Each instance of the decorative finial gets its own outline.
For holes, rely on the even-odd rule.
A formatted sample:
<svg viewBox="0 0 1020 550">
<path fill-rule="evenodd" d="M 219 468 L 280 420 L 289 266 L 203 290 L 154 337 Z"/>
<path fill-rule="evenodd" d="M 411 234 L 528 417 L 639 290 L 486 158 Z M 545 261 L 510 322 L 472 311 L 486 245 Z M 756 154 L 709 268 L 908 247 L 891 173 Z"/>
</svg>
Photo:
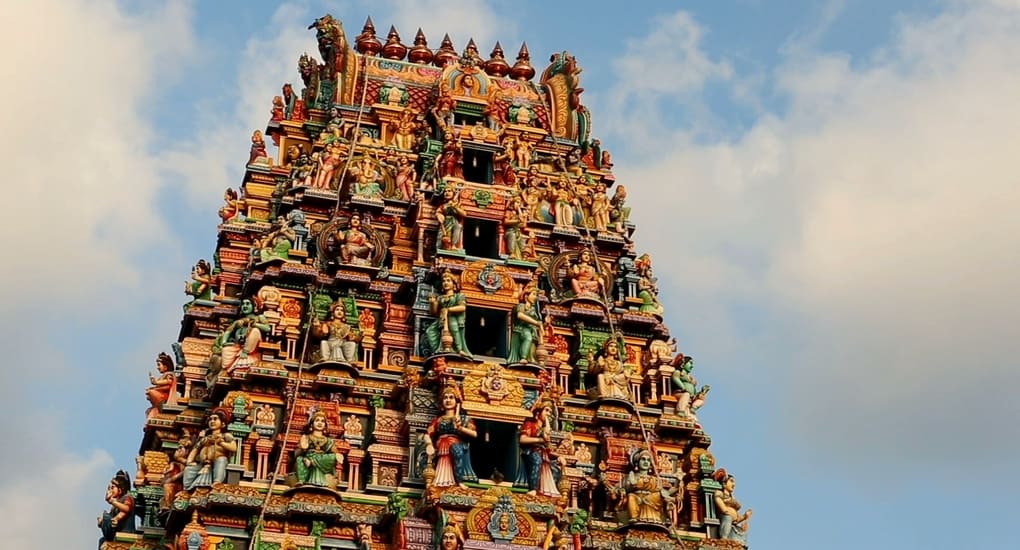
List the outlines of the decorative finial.
<svg viewBox="0 0 1020 550">
<path fill-rule="evenodd" d="M 451 62 L 456 62 L 459 57 L 448 34 L 445 34 L 440 47 L 435 53 L 433 61 L 434 66 L 444 67 Z"/>
<path fill-rule="evenodd" d="M 510 72 L 511 79 L 520 80 L 531 80 L 535 74 L 535 70 L 530 63 L 530 54 L 525 41 L 521 47 L 517 56 L 516 61 Z"/>
<path fill-rule="evenodd" d="M 370 16 L 366 20 L 361 33 L 355 40 L 358 52 L 366 55 L 373 56 L 378 54 L 382 49 L 382 44 L 377 37 L 375 28 Z"/>
<path fill-rule="evenodd" d="M 414 45 L 410 50 L 408 54 L 408 60 L 413 63 L 422 64 L 429 64 L 433 58 L 433 54 L 427 45 L 427 40 L 421 28 L 418 29 L 414 39 Z"/>
<path fill-rule="evenodd" d="M 497 41 L 490 55 L 490 59 L 485 64 L 485 72 L 490 75 L 496 77 L 503 77 L 510 73 L 510 65 L 505 61 L 504 52 L 499 42 Z"/>
<path fill-rule="evenodd" d="M 387 59 L 398 60 L 402 60 L 407 52 L 408 48 L 400 42 L 400 35 L 392 24 L 387 37 L 386 43 L 383 47 L 382 52 L 383 57 Z"/>
</svg>

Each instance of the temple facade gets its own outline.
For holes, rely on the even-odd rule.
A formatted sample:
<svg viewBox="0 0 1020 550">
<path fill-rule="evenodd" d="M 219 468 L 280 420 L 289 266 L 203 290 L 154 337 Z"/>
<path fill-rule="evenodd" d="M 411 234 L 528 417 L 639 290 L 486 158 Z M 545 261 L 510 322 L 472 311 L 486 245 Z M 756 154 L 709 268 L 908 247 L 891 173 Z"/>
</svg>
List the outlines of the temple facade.
<svg viewBox="0 0 1020 550">
<path fill-rule="evenodd" d="M 745 548 L 749 513 L 735 500 L 733 477 L 718 467 L 696 415 L 709 390 L 694 378 L 693 363 L 666 328 L 650 256 L 636 250 L 626 188 L 614 178 L 612 156 L 590 133 L 591 115 L 582 103 L 578 61 L 567 50 L 552 54 L 549 66 L 537 74 L 525 44 L 510 61 L 498 42 L 485 59 L 472 40 L 459 53 L 447 37 L 433 50 L 420 30 L 408 46 L 394 29 L 379 37 L 370 18 L 357 36 L 348 36 L 339 20 L 326 14 L 310 26 L 309 50 L 296 62 L 300 83 L 285 83 L 271 103 L 267 128 L 254 131 L 242 186 L 225 191 L 214 254 L 193 267 L 179 337 L 157 360 L 146 394 L 149 402 L 135 473 L 116 472 L 105 498 L 110 507 L 99 519 L 101 549 L 258 550 L 330 549 L 469 550 Z"/>
</svg>

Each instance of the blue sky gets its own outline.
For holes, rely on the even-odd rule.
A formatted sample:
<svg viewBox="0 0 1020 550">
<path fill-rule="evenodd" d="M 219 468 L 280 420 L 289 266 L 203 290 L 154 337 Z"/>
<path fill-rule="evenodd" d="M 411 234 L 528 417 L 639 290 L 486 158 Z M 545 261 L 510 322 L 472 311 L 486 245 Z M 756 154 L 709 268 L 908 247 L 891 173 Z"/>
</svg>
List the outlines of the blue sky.
<svg viewBox="0 0 1020 550">
<path fill-rule="evenodd" d="M 1020 328 L 1020 218 L 1015 146 L 1020 140 L 1020 3 L 1011 0 L 924 2 L 468 2 L 130 2 L 41 0 L 17 5 L 0 54 L 7 131 L 0 140 L 13 162 L 3 184 L 8 191 L 9 266 L 1 280 L 0 348 L 6 353 L 0 388 L 1 437 L 8 450 L 0 460 L 0 537 L 16 548 L 91 548 L 105 484 L 116 468 L 131 469 L 141 432 L 147 374 L 178 333 L 182 287 L 196 258 L 211 258 L 222 189 L 239 184 L 252 129 L 263 127 L 282 81 L 297 82 L 296 58 L 316 47 L 307 23 L 327 10 L 343 20 L 350 38 L 370 14 L 383 35 L 393 22 L 407 43 L 421 25 L 434 48 L 447 31 L 459 50 L 473 36 L 485 55 L 498 39 L 511 59 L 525 40 L 539 71 L 551 52 L 568 49 L 578 57 L 596 134 L 613 153 L 618 180 L 629 187 L 639 251 L 652 252 L 670 327 L 712 391 L 701 416 L 719 464 L 737 476 L 740 502 L 755 509 L 750 532 L 751 548 L 953 548 L 1000 544 L 1019 511 L 1020 477 L 1016 471 Z M 67 529 L 44 528 L 56 516 Z"/>
</svg>

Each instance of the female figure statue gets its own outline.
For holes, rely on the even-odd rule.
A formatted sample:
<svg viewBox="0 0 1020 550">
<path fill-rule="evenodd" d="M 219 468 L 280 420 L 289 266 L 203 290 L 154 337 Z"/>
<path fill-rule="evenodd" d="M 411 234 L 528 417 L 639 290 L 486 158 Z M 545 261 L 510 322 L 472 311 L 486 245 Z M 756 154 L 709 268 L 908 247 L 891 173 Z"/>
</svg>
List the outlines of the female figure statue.
<svg viewBox="0 0 1020 550">
<path fill-rule="evenodd" d="M 557 181 L 556 186 L 549 191 L 548 201 L 553 205 L 552 210 L 555 226 L 574 226 L 575 208 L 580 206 L 579 201 L 571 187 L 571 183 L 564 173 Z"/>
<path fill-rule="evenodd" d="M 672 499 L 677 490 L 665 487 L 658 477 L 651 472 L 653 458 L 651 453 L 646 449 L 641 449 L 632 455 L 631 464 L 632 468 L 624 482 L 624 489 L 627 495 L 627 509 L 629 522 L 642 522 L 665 523 L 665 517 L 667 501 Z"/>
<path fill-rule="evenodd" d="M 230 188 L 226 188 L 223 198 L 225 205 L 219 209 L 218 213 L 223 223 L 227 223 L 236 220 L 243 220 L 243 210 L 245 203 L 244 199 L 239 198 L 238 192 Z"/>
<path fill-rule="evenodd" d="M 325 339 L 321 343 L 321 361 L 336 361 L 346 363 L 353 363 L 358 360 L 358 343 L 361 335 L 347 323 L 343 303 L 339 300 L 331 307 L 331 317 L 329 321 L 315 323 L 315 334 Z"/>
<path fill-rule="evenodd" d="M 134 509 L 135 505 L 134 499 L 130 494 L 131 483 L 126 471 L 120 470 L 111 480 L 106 491 L 105 500 L 111 505 L 111 509 L 97 518 L 97 524 L 103 534 L 99 544 L 101 548 L 103 542 L 113 541 L 119 532 L 135 533 Z"/>
<path fill-rule="evenodd" d="M 451 185 L 446 186 L 443 197 L 444 201 L 436 210 L 436 218 L 440 225 L 440 239 L 439 248 L 443 250 L 463 251 L 463 225 L 466 212 L 461 205 L 458 190 Z"/>
<path fill-rule="evenodd" d="M 472 357 L 466 345 L 465 332 L 467 302 L 465 295 L 461 293 L 455 276 L 450 271 L 445 271 L 441 278 L 441 294 L 430 297 L 430 309 L 432 314 L 438 316 L 426 330 L 425 337 L 428 344 L 433 353 L 458 353 L 467 357 Z"/>
<path fill-rule="evenodd" d="M 304 433 L 300 438 L 295 453 L 295 462 L 296 476 L 300 485 L 312 485 L 332 488 L 336 486 L 336 470 L 337 464 L 343 461 L 342 455 L 337 454 L 334 450 L 335 441 L 325 433 L 327 426 L 327 418 L 324 411 L 315 411 L 310 417 Z"/>
<path fill-rule="evenodd" d="M 510 198 L 504 213 L 502 223 L 504 230 L 504 237 L 506 252 L 510 259 L 519 260 L 523 259 L 525 240 L 522 229 L 525 222 L 523 204 L 520 195 L 514 195 Z"/>
<path fill-rule="evenodd" d="M 638 297 L 642 299 L 643 303 L 639 310 L 642 312 L 647 312 L 652 313 L 661 317 L 665 310 L 657 298 L 658 290 L 656 278 L 652 275 L 651 262 L 651 258 L 649 254 L 645 253 L 634 261 L 635 268 L 638 276 Z"/>
<path fill-rule="evenodd" d="M 312 188 L 328 190 L 332 187 L 332 182 L 337 170 L 342 165 L 342 160 L 339 147 L 331 145 L 326 148 L 324 156 L 320 156 L 318 160 L 317 173 Z"/>
<path fill-rule="evenodd" d="M 145 390 L 145 396 L 152 406 L 149 411 L 151 413 L 158 411 L 160 406 L 176 396 L 176 379 L 173 372 L 174 366 L 173 361 L 169 355 L 161 352 L 158 356 L 156 362 L 157 368 L 160 374 L 158 378 L 154 376 L 150 373 L 149 377 L 152 386 Z"/>
<path fill-rule="evenodd" d="M 599 275 L 593 264 L 594 259 L 589 249 L 583 249 L 580 253 L 577 261 L 570 266 L 568 274 L 573 292 L 575 297 L 580 297 L 584 296 L 596 299 L 601 301 L 604 288 L 604 281 Z"/>
<path fill-rule="evenodd" d="M 205 300 L 207 301 L 212 299 L 212 287 L 215 281 L 211 273 L 210 265 L 203 259 L 197 262 L 191 273 L 192 281 L 185 284 L 185 294 L 195 297 L 190 303 L 185 305 L 185 309 L 198 300 Z"/>
<path fill-rule="evenodd" d="M 558 456 L 555 452 L 551 441 L 553 402 L 548 400 L 539 400 L 532 408 L 532 418 L 525 421 L 521 428 L 519 440 L 521 447 L 521 458 L 523 469 L 518 475 L 518 480 L 526 481 L 529 493 L 552 497 L 560 496 L 557 486 L 561 473 L 561 467 Z"/>
<path fill-rule="evenodd" d="M 401 200 L 409 202 L 413 197 L 415 189 L 417 177 L 416 171 L 407 154 L 401 154 L 398 158 L 396 168 L 395 181 L 401 197 Z"/>
<path fill-rule="evenodd" d="M 454 137 L 452 130 L 447 130 L 444 134 L 444 143 L 440 158 L 437 162 L 439 166 L 439 174 L 440 178 L 449 176 L 458 178 L 463 177 L 463 153 L 461 140 Z"/>
<path fill-rule="evenodd" d="M 733 476 L 728 474 L 724 469 L 720 468 L 713 475 L 713 479 L 722 484 L 722 490 L 715 493 L 714 499 L 716 510 L 720 523 L 718 528 L 719 538 L 724 539 L 735 540 L 747 544 L 747 524 L 752 514 L 752 509 L 748 510 L 741 515 L 740 510 L 741 506 L 734 496 L 735 480 Z"/>
<path fill-rule="evenodd" d="M 538 346 L 542 345 L 543 321 L 538 301 L 540 291 L 537 285 L 530 283 L 524 289 L 520 298 L 520 303 L 515 306 L 513 313 L 513 321 L 509 355 L 507 360 L 508 364 L 525 363 L 537 364 L 536 353 Z"/>
<path fill-rule="evenodd" d="M 590 210 L 592 227 L 598 231 L 607 231 L 610 221 L 610 202 L 606 192 L 605 184 L 599 183 L 596 187 L 591 200 Z"/>
<path fill-rule="evenodd" d="M 334 236 L 335 241 L 339 244 L 341 261 L 346 264 L 355 265 L 371 265 L 372 256 L 375 251 L 375 246 L 370 237 L 362 228 L 363 221 L 360 213 L 353 213 L 346 229 L 337 231 Z"/>
<path fill-rule="evenodd" d="M 477 431 L 474 423 L 467 414 L 461 412 L 462 397 L 459 388 L 449 383 L 443 388 L 440 398 L 440 404 L 443 410 L 442 414 L 433 419 L 425 434 L 426 456 L 433 460 L 436 473 L 432 485 L 436 487 L 445 487 L 459 484 L 463 486 L 467 482 L 475 482 L 479 479 L 473 470 L 470 459 L 470 439 L 477 437 Z"/>
<path fill-rule="evenodd" d="M 226 431 L 226 424 L 229 420 L 227 411 L 216 409 L 210 413 L 207 422 L 207 429 L 200 433 L 196 442 L 189 454 L 183 476 L 184 488 L 189 491 L 199 487 L 208 487 L 226 481 L 226 467 L 232 454 L 238 450 L 238 444 L 233 435 Z"/>
<path fill-rule="evenodd" d="M 604 344 L 602 352 L 596 360 L 595 369 L 597 373 L 597 390 L 599 398 L 621 399 L 626 400 L 630 398 L 629 385 L 630 374 L 620 357 L 619 342 L 615 336 L 607 339 Z"/>
</svg>

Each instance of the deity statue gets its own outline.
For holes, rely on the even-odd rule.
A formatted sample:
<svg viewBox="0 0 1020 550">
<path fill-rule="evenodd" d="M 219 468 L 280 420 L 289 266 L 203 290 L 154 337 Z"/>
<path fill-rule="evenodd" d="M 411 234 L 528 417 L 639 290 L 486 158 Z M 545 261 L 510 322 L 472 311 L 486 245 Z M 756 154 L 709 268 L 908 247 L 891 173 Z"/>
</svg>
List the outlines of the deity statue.
<svg viewBox="0 0 1020 550">
<path fill-rule="evenodd" d="M 440 226 L 439 250 L 463 251 L 463 226 L 466 212 L 461 203 L 458 189 L 448 184 L 443 191 L 443 202 L 436 210 L 435 216 Z"/>
<path fill-rule="evenodd" d="M 493 184 L 500 185 L 513 186 L 516 182 L 516 174 L 512 165 L 515 155 L 514 151 L 515 145 L 515 139 L 511 136 L 507 136 L 502 142 L 503 150 L 496 153 L 493 157 Z"/>
<path fill-rule="evenodd" d="M 631 469 L 624 481 L 623 488 L 626 492 L 627 511 L 629 522 L 643 522 L 662 523 L 666 522 L 667 503 L 675 498 L 677 490 L 663 483 L 661 479 L 651 472 L 653 458 L 651 452 L 645 449 L 641 449 L 633 453 L 631 460 Z"/>
<path fill-rule="evenodd" d="M 380 184 L 382 180 L 382 174 L 376 167 L 376 161 L 366 154 L 352 166 L 351 172 L 355 177 L 352 193 L 354 196 L 363 197 L 371 199 L 382 199 L 384 194 L 383 188 Z"/>
<path fill-rule="evenodd" d="M 467 302 L 466 298 L 460 290 L 456 277 L 450 271 L 444 271 L 441 277 L 441 294 L 430 296 L 430 312 L 438 317 L 426 329 L 425 338 L 432 353 L 458 353 L 467 357 L 472 357 L 466 343 L 465 333 Z"/>
<path fill-rule="evenodd" d="M 284 119 L 293 119 L 295 107 L 296 97 L 291 83 L 284 83 L 281 90 L 282 95 L 281 99 L 284 106 Z"/>
<path fill-rule="evenodd" d="M 337 142 L 346 143 L 349 139 L 348 133 L 350 127 L 343 118 L 339 108 L 333 107 L 330 112 L 330 118 L 320 136 L 320 140 L 329 143 Z"/>
<path fill-rule="evenodd" d="M 97 518 L 97 525 L 101 531 L 100 548 L 104 542 L 113 541 L 119 532 L 132 533 L 136 531 L 134 515 L 135 500 L 130 494 L 131 482 L 127 472 L 120 470 L 111 480 L 106 491 L 105 500 L 111 505 L 111 509 Z"/>
<path fill-rule="evenodd" d="M 513 310 L 511 339 L 509 355 L 507 360 L 508 364 L 524 363 L 537 364 L 536 352 L 542 344 L 543 330 L 543 319 L 538 302 L 540 291 L 537 284 L 529 283 L 523 290 L 520 297 L 520 301 Z"/>
<path fill-rule="evenodd" d="M 450 176 L 459 178 L 463 177 L 463 153 L 462 142 L 460 138 L 455 136 L 452 130 L 448 130 L 444 132 L 444 142 L 442 151 L 437 161 L 439 178 Z"/>
<path fill-rule="evenodd" d="M 230 188 L 226 188 L 223 198 L 225 205 L 219 209 L 218 213 L 223 223 L 228 223 L 236 220 L 241 222 L 244 218 L 244 211 L 245 203 L 244 199 L 240 198 L 238 192 Z"/>
<path fill-rule="evenodd" d="M 414 111 L 408 107 L 405 107 L 396 121 L 390 124 L 394 132 L 393 137 L 392 144 L 399 149 L 404 150 L 413 150 L 416 139 L 416 132 L 417 128 L 416 115 Z"/>
<path fill-rule="evenodd" d="M 625 205 L 627 194 L 626 188 L 620 184 L 616 189 L 610 203 L 611 204 L 610 219 L 615 225 L 614 230 L 621 234 L 626 234 L 626 224 L 629 218 L 631 208 Z"/>
<path fill-rule="evenodd" d="M 259 262 L 265 262 L 277 259 L 288 260 L 290 251 L 296 238 L 296 234 L 289 221 L 282 216 L 279 216 L 265 235 L 256 241 L 255 245 L 252 249 L 253 256 L 257 258 Z"/>
<path fill-rule="evenodd" d="M 448 91 L 444 91 L 437 99 L 431 110 L 432 115 L 436 121 L 437 126 L 444 132 L 452 128 L 454 121 L 454 110 L 456 106 L 456 102 Z"/>
<path fill-rule="evenodd" d="M 439 550 L 460 550 L 463 548 L 464 538 L 458 525 L 450 523 L 446 525 L 443 530 L 439 542 Z"/>
<path fill-rule="evenodd" d="M 193 268 L 191 275 L 192 281 L 185 283 L 185 294 L 195 298 L 190 303 L 185 305 L 185 310 L 196 301 L 201 300 L 207 301 L 212 299 L 213 289 L 212 289 L 215 279 L 211 274 L 211 268 L 209 264 L 206 260 L 200 259 Z"/>
<path fill-rule="evenodd" d="M 280 121 L 285 119 L 286 115 L 286 106 L 282 97 L 283 96 L 274 96 L 272 101 L 271 118 L 272 121 Z"/>
<path fill-rule="evenodd" d="M 611 208 L 610 201 L 606 192 L 606 188 L 604 184 L 598 183 L 592 195 L 590 209 L 591 226 L 599 232 L 607 231 L 610 221 L 610 210 Z"/>
<path fill-rule="evenodd" d="M 290 172 L 291 184 L 292 187 L 310 187 L 312 184 L 312 178 L 318 165 L 319 152 L 310 155 L 306 152 L 301 150 L 296 160 L 292 163 Z"/>
<path fill-rule="evenodd" d="M 347 323 L 344 304 L 339 300 L 332 305 L 329 321 L 314 322 L 315 334 L 325 339 L 321 342 L 321 361 L 335 361 L 345 363 L 355 363 L 358 359 L 358 344 L 361 338 L 361 333 Z"/>
<path fill-rule="evenodd" d="M 177 493 L 183 489 L 183 485 L 182 481 L 184 469 L 187 464 L 187 458 L 189 454 L 192 443 L 190 436 L 186 433 L 178 440 L 178 445 L 172 454 L 166 471 L 161 481 L 163 492 L 163 497 L 160 504 L 160 510 L 169 510 L 172 506 Z"/>
<path fill-rule="evenodd" d="M 576 261 L 569 268 L 568 275 L 573 292 L 575 297 L 587 297 L 602 300 L 604 291 L 604 281 L 593 264 L 596 260 L 592 256 L 590 249 L 582 249 Z"/>
<path fill-rule="evenodd" d="M 676 390 L 677 403 L 676 408 L 678 414 L 692 416 L 703 404 L 710 387 L 706 385 L 699 389 L 697 380 L 692 373 L 694 365 L 693 358 L 680 354 L 673 361 L 674 370 L 671 379 Z"/>
<path fill-rule="evenodd" d="M 406 153 L 401 153 L 396 158 L 396 164 L 386 163 L 393 171 L 395 175 L 395 181 L 397 189 L 400 194 L 400 199 L 409 203 L 414 195 L 417 181 L 417 173 L 414 165 Z"/>
<path fill-rule="evenodd" d="M 627 400 L 631 397 L 629 387 L 630 373 L 620 356 L 620 344 L 617 337 L 610 337 L 605 341 L 601 352 L 595 360 L 595 371 L 597 375 L 597 392 L 599 398 L 607 398 Z"/>
<path fill-rule="evenodd" d="M 333 439 L 324 433 L 327 428 L 327 418 L 324 411 L 318 410 L 311 414 L 304 432 L 299 439 L 295 454 L 295 466 L 296 476 L 299 484 L 335 488 L 337 479 L 336 470 L 337 465 L 343 463 L 343 456 L 335 451 L 335 443 Z"/>
<path fill-rule="evenodd" d="M 368 233 L 363 227 L 363 222 L 361 214 L 354 212 L 351 217 L 346 229 L 338 230 L 333 237 L 339 245 L 341 261 L 345 264 L 366 266 L 371 265 L 373 255 L 375 251 L 375 244 Z"/>
<path fill-rule="evenodd" d="M 145 390 L 145 394 L 146 398 L 152 406 L 148 412 L 158 412 L 161 405 L 171 400 L 171 397 L 176 397 L 176 378 L 173 372 L 174 368 L 174 364 L 172 359 L 168 354 L 160 352 L 156 360 L 157 368 L 160 374 L 158 378 L 150 373 L 149 378 L 152 386 Z"/>
<path fill-rule="evenodd" d="M 517 169 L 527 169 L 530 167 L 532 151 L 532 145 L 524 139 L 517 140 L 517 142 L 514 151 L 514 158 Z"/>
<path fill-rule="evenodd" d="M 744 514 L 740 513 L 741 504 L 735 499 L 733 492 L 735 485 L 735 478 L 727 473 L 724 469 L 720 468 L 714 472 L 713 479 L 721 484 L 723 488 L 715 493 L 714 499 L 716 511 L 719 519 L 718 535 L 720 539 L 736 540 L 746 545 L 747 541 L 747 529 L 748 521 L 752 515 L 752 510 L 748 509 Z"/>
<path fill-rule="evenodd" d="M 262 341 L 264 334 L 270 333 L 272 329 L 264 315 L 255 312 L 255 303 L 250 299 L 243 299 L 240 306 L 241 317 L 230 323 L 227 327 L 214 341 L 207 374 L 207 384 L 212 387 L 223 368 L 229 373 L 236 367 L 252 361 L 249 356 L 255 352 Z"/>
<path fill-rule="evenodd" d="M 636 259 L 634 263 L 638 277 L 638 297 L 642 299 L 643 303 L 638 311 L 652 313 L 661 317 L 664 313 L 664 308 L 658 300 L 658 292 L 657 279 L 653 276 L 651 266 L 651 256 L 646 253 Z"/>
<path fill-rule="evenodd" d="M 340 167 L 343 163 L 340 146 L 330 145 L 325 148 L 324 154 L 320 153 L 318 160 L 316 175 L 313 182 L 312 187 L 318 189 L 330 189 L 335 175 Z"/>
<path fill-rule="evenodd" d="M 519 442 L 521 449 L 521 467 L 518 473 L 518 481 L 524 481 L 529 490 L 529 494 L 538 494 L 550 497 L 557 497 L 561 495 L 557 487 L 561 474 L 560 458 L 555 452 L 551 441 L 552 429 L 552 417 L 554 405 L 552 401 L 540 399 L 532 408 L 532 417 L 524 422 L 521 428 Z"/>
<path fill-rule="evenodd" d="M 267 162 L 271 162 L 267 151 L 263 136 L 261 131 L 255 130 L 252 135 L 251 140 L 252 144 L 250 150 L 250 154 L 248 164 L 255 162 L 258 158 L 265 158 Z"/>
<path fill-rule="evenodd" d="M 575 208 L 580 208 L 580 203 L 575 193 L 569 180 L 565 174 L 562 173 L 555 186 L 549 190 L 547 199 L 552 205 L 552 212 L 555 225 L 568 227 L 574 225 L 576 211 Z"/>
<path fill-rule="evenodd" d="M 507 255 L 510 259 L 517 260 L 522 260 L 524 252 L 526 240 L 522 229 L 526 222 L 522 199 L 519 195 L 513 195 L 508 201 L 502 221 L 502 225 L 504 229 L 504 239 Z"/>
<path fill-rule="evenodd" d="M 531 167 L 528 172 L 524 180 L 524 188 L 521 195 L 525 217 L 525 221 L 538 220 L 539 209 L 540 203 L 545 193 L 542 188 L 542 176 L 539 175 L 537 167 Z"/>
<path fill-rule="evenodd" d="M 451 383 L 444 386 L 440 396 L 441 414 L 434 418 L 427 429 L 425 441 L 426 455 L 430 460 L 434 460 L 435 476 L 432 483 L 433 487 L 446 487 L 458 484 L 464 486 L 466 482 L 477 482 L 478 478 L 472 468 L 470 456 L 470 440 L 478 436 L 474 422 L 461 409 L 463 398 L 459 388 Z"/>
<path fill-rule="evenodd" d="M 209 413 L 207 421 L 207 429 L 199 433 L 198 437 L 187 458 L 187 465 L 184 470 L 183 477 L 184 489 L 190 491 L 199 487 L 208 487 L 224 482 L 226 478 L 226 468 L 231 456 L 238 450 L 238 444 L 233 435 L 226 431 L 226 425 L 229 421 L 229 413 L 222 409 L 216 409 Z"/>
</svg>

